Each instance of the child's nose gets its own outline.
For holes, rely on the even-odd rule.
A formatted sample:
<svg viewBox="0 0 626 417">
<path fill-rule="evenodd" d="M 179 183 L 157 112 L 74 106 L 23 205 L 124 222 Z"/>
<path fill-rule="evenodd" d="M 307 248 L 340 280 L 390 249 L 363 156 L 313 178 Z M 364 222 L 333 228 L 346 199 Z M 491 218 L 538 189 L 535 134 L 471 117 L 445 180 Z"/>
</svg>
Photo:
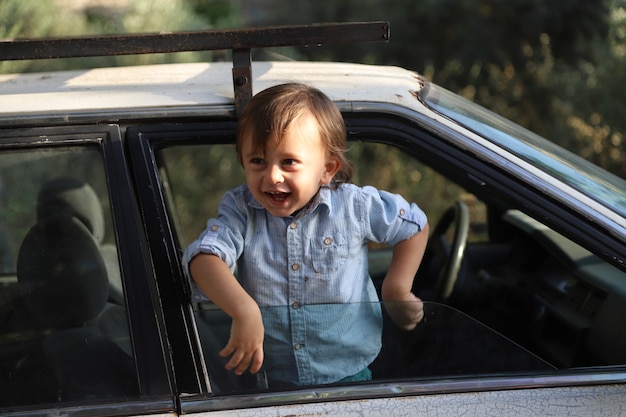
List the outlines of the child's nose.
<svg viewBox="0 0 626 417">
<path fill-rule="evenodd" d="M 270 165 L 269 167 L 268 165 L 268 170 L 267 177 L 271 184 L 273 184 L 282 183 L 284 179 L 282 171 L 279 166 L 275 165 Z"/>
</svg>

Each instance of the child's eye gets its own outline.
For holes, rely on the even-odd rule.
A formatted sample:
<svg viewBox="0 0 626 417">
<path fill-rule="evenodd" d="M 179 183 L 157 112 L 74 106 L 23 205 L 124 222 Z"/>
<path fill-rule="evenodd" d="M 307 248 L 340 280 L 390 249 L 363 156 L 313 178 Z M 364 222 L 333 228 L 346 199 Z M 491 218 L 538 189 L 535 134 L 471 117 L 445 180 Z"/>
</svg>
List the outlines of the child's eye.
<svg viewBox="0 0 626 417">
<path fill-rule="evenodd" d="M 294 159 L 287 159 L 283 160 L 282 164 L 285 165 L 292 165 L 296 164 L 296 160 Z"/>
<path fill-rule="evenodd" d="M 259 165 L 264 163 L 264 162 L 263 158 L 257 157 L 253 158 L 252 158 L 249 160 L 250 164 Z"/>
</svg>

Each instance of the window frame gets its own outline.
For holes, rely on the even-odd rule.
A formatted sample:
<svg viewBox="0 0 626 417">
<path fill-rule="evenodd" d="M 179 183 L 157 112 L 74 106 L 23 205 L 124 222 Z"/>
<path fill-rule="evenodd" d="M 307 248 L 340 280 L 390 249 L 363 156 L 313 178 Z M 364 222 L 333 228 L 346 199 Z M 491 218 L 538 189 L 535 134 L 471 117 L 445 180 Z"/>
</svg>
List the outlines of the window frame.
<svg viewBox="0 0 626 417">
<path fill-rule="evenodd" d="M 344 113 L 350 140 L 375 141 L 395 146 L 411 154 L 471 192 L 488 191 L 512 206 L 521 207 L 529 214 L 546 220 L 546 224 L 562 232 L 572 239 L 596 250 L 602 250 L 597 240 L 584 238 L 596 228 L 578 217 L 573 210 L 531 188 L 527 187 L 517 179 L 484 160 L 481 164 L 471 152 L 462 149 L 436 133 L 434 129 L 420 126 L 399 116 L 385 113 L 367 112 L 363 113 Z M 211 394 L 208 376 L 198 383 L 198 389 L 180 398 L 182 412 L 187 413 L 245 407 L 292 404 L 296 402 L 318 402 L 322 396 L 326 400 L 377 398 L 443 392 L 486 391 L 508 388 L 564 386 L 622 382 L 626 376 L 626 371 L 617 369 L 592 370 L 570 370 L 554 375 L 515 376 L 494 378 L 470 377 L 453 380 L 422 380 L 392 384 L 375 384 L 334 387 L 305 387 L 291 391 L 219 396 Z M 184 282 L 179 256 L 183 248 L 175 248 L 173 226 L 169 218 L 164 191 L 159 176 L 155 153 L 158 148 L 174 145 L 206 143 L 233 143 L 236 124 L 231 120 L 219 120 L 215 122 L 168 125 L 138 126 L 128 130 L 129 142 L 133 143 L 133 156 L 141 154 L 135 161 L 144 165 L 151 187 L 143 189 L 142 198 L 157 204 L 144 214 L 159 220 L 146 227 L 152 231 L 151 241 L 159 240 L 158 252 L 153 246 L 153 256 L 161 256 L 174 266 L 165 277 L 171 285 L 172 281 Z M 199 342 L 190 349 L 188 345 L 183 351 L 193 352 L 196 369 L 195 377 L 201 379 L 204 369 Z M 188 334 L 194 334 L 192 310 L 188 308 L 184 312 Z M 194 343 L 193 336 L 181 344 Z M 508 190 L 505 195 L 499 190 Z"/>
<path fill-rule="evenodd" d="M 187 301 L 188 296 L 184 287 L 181 283 L 185 282 L 181 262 L 181 250 L 175 228 L 175 222 L 171 220 L 167 205 L 166 190 L 161 181 L 155 150 L 174 144 L 202 142 L 207 133 L 219 143 L 234 134 L 236 124 L 227 120 L 219 120 L 215 122 L 201 123 L 195 122 L 185 123 L 132 126 L 126 130 L 126 148 L 132 162 L 134 178 L 154 266 L 154 271 L 164 312 L 173 363 L 176 370 L 176 384 L 178 392 L 191 393 L 210 394 L 211 389 L 191 307 Z"/>
<path fill-rule="evenodd" d="M 163 331 L 162 318 L 158 306 L 158 294 L 152 278 L 150 259 L 145 250 L 147 245 L 128 173 L 119 125 L 64 126 L 0 129 L 0 152 L 13 149 L 46 148 L 89 145 L 97 145 L 101 154 L 117 248 L 133 347 L 138 391 L 138 396 L 133 398 L 102 399 L 73 403 L 34 404 L 27 407 L 29 415 L 48 415 L 50 407 L 64 410 L 68 415 L 83 414 L 88 410 L 91 415 L 109 415 L 112 407 L 125 414 L 143 414 L 147 412 L 170 412 L 176 410 L 176 401 L 171 382 L 173 371 L 168 359 L 166 337 Z M 10 406 L 11 410 L 20 410 L 22 406 Z"/>
</svg>

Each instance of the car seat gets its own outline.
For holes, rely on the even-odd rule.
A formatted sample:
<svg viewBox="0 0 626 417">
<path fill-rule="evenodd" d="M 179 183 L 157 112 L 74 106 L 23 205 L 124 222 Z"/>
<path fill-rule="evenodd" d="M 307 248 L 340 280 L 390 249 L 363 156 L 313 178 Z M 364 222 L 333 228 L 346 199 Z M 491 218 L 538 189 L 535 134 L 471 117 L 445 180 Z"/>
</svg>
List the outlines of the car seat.
<svg viewBox="0 0 626 417">
<path fill-rule="evenodd" d="M 130 395 L 135 389 L 132 353 L 124 307 L 108 302 L 110 289 L 107 269 L 99 246 L 104 230 L 102 211 L 95 193 L 91 187 L 83 182 L 72 178 L 58 178 L 45 184 L 40 191 L 37 203 L 37 222 L 29 231 L 20 248 L 17 263 L 17 275 L 25 303 L 37 318 L 47 334 L 43 341 L 43 353 L 58 380 L 60 397 L 62 401 L 92 398 L 105 398 Z"/>
</svg>

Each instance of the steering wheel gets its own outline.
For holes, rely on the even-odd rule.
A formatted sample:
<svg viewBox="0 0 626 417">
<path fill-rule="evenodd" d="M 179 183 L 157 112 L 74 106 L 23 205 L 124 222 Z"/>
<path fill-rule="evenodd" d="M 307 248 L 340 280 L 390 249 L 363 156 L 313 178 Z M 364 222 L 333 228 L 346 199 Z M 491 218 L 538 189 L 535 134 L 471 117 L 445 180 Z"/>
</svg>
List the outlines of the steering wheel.
<svg viewBox="0 0 626 417">
<path fill-rule="evenodd" d="M 469 211 L 467 205 L 461 201 L 456 201 L 453 206 L 447 209 L 434 228 L 430 238 L 433 252 L 435 257 L 439 259 L 440 264 L 442 267 L 438 275 L 434 295 L 435 300 L 440 301 L 447 301 L 452 293 L 457 280 L 466 247 L 469 229 Z M 453 226 L 453 235 L 451 243 L 446 238 L 446 233 L 451 226 Z"/>
</svg>

